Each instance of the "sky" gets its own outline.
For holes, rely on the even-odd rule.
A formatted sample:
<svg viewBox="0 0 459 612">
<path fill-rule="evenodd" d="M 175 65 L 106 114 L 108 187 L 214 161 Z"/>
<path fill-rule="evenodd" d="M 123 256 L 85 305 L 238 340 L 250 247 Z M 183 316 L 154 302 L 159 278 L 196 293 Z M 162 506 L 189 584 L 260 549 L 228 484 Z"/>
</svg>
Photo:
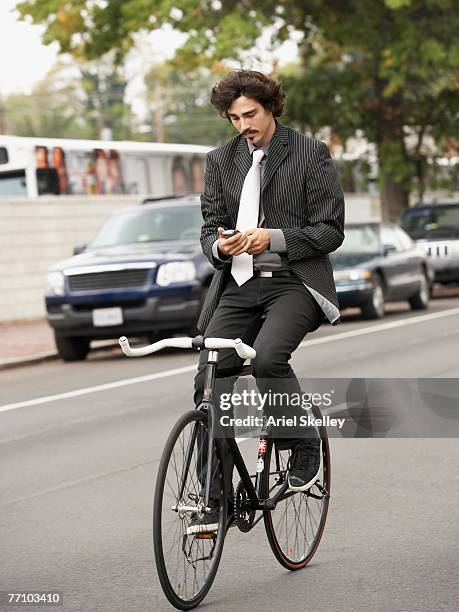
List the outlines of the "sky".
<svg viewBox="0 0 459 612">
<path fill-rule="evenodd" d="M 16 18 L 11 11 L 17 4 L 16 0 L 0 0 L 0 59 L 0 92 L 3 96 L 13 92 L 23 91 L 29 92 L 35 81 L 42 79 L 50 67 L 54 64 L 57 53 L 57 45 L 46 46 L 41 43 L 40 36 L 43 30 L 40 26 L 32 26 L 23 22 L 16 22 Z M 10 61 L 5 61 L 5 58 L 10 58 Z"/>
<path fill-rule="evenodd" d="M 42 45 L 41 38 L 44 28 L 24 22 L 17 21 L 17 14 L 14 10 L 18 0 L 0 0 L 0 81 L 0 97 L 15 92 L 30 92 L 36 82 L 42 79 L 57 59 L 58 44 Z M 126 67 L 128 78 L 127 99 L 133 106 L 134 111 L 141 115 L 142 111 L 143 73 L 154 63 L 158 63 L 172 56 L 179 45 L 183 42 L 185 35 L 167 28 L 140 37 L 142 51 L 132 52 Z M 275 54 L 281 65 L 295 59 L 297 52 L 296 43 L 288 40 Z M 266 66 L 270 66 L 273 56 L 266 51 L 263 56 L 266 60 Z M 267 31 L 266 40 L 270 37 Z M 12 58 L 6 62 L 4 58 Z M 263 69 L 262 65 L 255 68 Z"/>
</svg>

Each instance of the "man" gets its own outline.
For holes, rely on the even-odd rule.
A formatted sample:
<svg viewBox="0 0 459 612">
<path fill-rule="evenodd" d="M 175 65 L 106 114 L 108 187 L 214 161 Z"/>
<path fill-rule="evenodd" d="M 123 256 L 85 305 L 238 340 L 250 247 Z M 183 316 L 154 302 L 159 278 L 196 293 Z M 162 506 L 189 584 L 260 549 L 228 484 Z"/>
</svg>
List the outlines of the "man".
<svg viewBox="0 0 459 612">
<path fill-rule="evenodd" d="M 335 168 L 325 144 L 282 125 L 275 119 L 282 114 L 285 96 L 279 84 L 257 71 L 239 70 L 230 73 L 212 88 L 211 102 L 220 114 L 231 122 L 239 134 L 223 146 L 210 152 L 206 161 L 205 186 L 201 201 L 204 222 L 201 235 L 202 250 L 216 270 L 197 326 L 208 337 L 241 338 L 256 349 L 258 355 L 253 362 L 253 372 L 261 391 L 283 389 L 286 382 L 290 393 L 301 390 L 289 362 L 291 355 L 306 334 L 318 328 L 325 317 L 333 324 L 339 323 L 338 303 L 328 254 L 338 248 L 343 241 L 344 199 Z M 307 438 L 290 437 L 275 441 L 280 449 L 292 448 L 289 469 L 289 488 L 296 491 L 305 491 L 317 480 L 320 467 L 320 444 L 315 431 L 309 431 Z M 202 399 L 207 352 L 202 350 L 195 382 L 195 401 L 197 406 Z M 218 524 L 218 508 L 204 518 L 194 517 L 190 530 L 215 529 Z M 218 370 L 232 369 L 243 364 L 233 350 L 220 350 Z M 224 459 L 226 477 L 230 478 L 233 468 L 232 459 L 228 452 Z M 222 232 L 235 228 L 240 232 L 228 239 Z"/>
</svg>

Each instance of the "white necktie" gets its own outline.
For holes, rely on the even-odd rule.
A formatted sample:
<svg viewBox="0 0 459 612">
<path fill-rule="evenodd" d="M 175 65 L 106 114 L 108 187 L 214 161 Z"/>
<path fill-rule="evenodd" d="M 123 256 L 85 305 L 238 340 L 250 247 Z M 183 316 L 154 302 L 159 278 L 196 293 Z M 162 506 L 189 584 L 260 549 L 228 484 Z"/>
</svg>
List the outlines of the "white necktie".
<svg viewBox="0 0 459 612">
<path fill-rule="evenodd" d="M 248 229 L 258 227 L 260 192 L 260 165 L 265 153 L 259 149 L 253 152 L 253 160 L 252 165 L 245 178 L 241 194 L 236 228 L 242 232 Z M 249 280 L 253 275 L 253 256 L 247 253 L 243 253 L 233 257 L 231 269 L 231 273 L 238 285 L 240 286 Z"/>
</svg>

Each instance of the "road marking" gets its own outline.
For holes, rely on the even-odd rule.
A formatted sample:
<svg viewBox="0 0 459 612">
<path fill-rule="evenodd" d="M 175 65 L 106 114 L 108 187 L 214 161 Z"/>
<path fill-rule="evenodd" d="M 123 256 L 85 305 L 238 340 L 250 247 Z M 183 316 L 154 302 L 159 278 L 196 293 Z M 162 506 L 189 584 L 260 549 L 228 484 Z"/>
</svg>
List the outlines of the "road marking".
<svg viewBox="0 0 459 612">
<path fill-rule="evenodd" d="M 310 347 L 310 346 L 322 344 L 340 339 L 344 339 L 364 335 L 395 328 L 423 322 L 457 314 L 459 314 L 459 307 L 448 310 L 424 315 L 417 316 L 407 319 L 403 319 L 391 322 L 383 323 L 339 334 L 335 334 L 321 338 L 314 339 L 301 342 L 298 348 Z"/>
<path fill-rule="evenodd" d="M 160 372 L 152 374 L 94 386 L 48 396 L 0 406 L 0 413 L 10 411 L 15 409 L 28 407 L 61 400 L 112 389 L 150 381 L 194 371 L 197 369 L 197 365 L 192 365 Z M 448 310 L 385 323 L 378 324 L 352 331 L 336 334 L 332 334 L 323 338 L 312 339 L 301 342 L 298 348 L 310 347 L 350 338 L 369 334 L 423 322 L 442 318 L 459 314 L 459 307 Z"/>
<path fill-rule="evenodd" d="M 160 372 L 158 373 L 133 378 L 105 384 L 84 388 L 58 394 L 10 404 L 0 406 L 0 412 L 4 412 L 15 409 L 25 407 L 71 398 L 83 395 L 111 389 L 131 385 L 184 373 L 197 370 L 197 366 L 193 365 Z"/>
</svg>

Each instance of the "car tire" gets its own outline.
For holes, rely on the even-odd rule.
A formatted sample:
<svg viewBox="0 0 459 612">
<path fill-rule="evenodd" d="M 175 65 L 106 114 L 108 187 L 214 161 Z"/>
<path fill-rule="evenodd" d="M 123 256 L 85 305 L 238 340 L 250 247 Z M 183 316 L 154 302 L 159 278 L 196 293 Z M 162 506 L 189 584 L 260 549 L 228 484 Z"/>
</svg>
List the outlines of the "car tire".
<svg viewBox="0 0 459 612">
<path fill-rule="evenodd" d="M 380 276 L 376 276 L 372 290 L 372 294 L 366 303 L 364 303 L 361 309 L 363 317 L 366 319 L 379 319 L 383 318 L 385 313 L 384 308 L 384 293 L 382 281 Z"/>
<path fill-rule="evenodd" d="M 423 310 L 428 308 L 430 294 L 428 281 L 424 273 L 422 273 L 422 278 L 421 285 L 417 293 L 409 299 L 409 303 L 412 310 Z"/>
<path fill-rule="evenodd" d="M 83 361 L 87 356 L 90 349 L 90 341 L 88 338 L 72 337 L 64 337 L 55 335 L 55 342 L 58 354 L 65 362 Z"/>
</svg>

